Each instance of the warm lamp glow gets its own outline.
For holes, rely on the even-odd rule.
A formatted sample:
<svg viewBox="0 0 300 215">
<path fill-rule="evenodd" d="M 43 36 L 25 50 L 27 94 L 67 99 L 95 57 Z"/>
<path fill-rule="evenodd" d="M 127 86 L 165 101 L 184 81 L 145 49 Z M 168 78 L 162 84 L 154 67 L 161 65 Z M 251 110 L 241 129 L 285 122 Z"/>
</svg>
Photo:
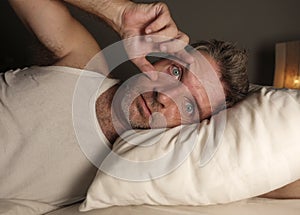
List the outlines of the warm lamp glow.
<svg viewBox="0 0 300 215">
<path fill-rule="evenodd" d="M 294 79 L 294 88 L 300 88 L 300 77 L 298 77 Z"/>
<path fill-rule="evenodd" d="M 294 41 L 296 42 L 292 42 L 280 43 L 276 44 L 276 64 L 274 80 L 274 86 L 280 88 L 289 88 L 300 89 L 300 41 Z"/>
</svg>

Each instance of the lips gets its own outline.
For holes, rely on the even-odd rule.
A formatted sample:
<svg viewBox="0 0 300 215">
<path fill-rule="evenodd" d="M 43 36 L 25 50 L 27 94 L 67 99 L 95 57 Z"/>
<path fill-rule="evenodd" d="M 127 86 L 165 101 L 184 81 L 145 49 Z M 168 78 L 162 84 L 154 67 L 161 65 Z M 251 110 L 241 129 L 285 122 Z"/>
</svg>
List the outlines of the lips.
<svg viewBox="0 0 300 215">
<path fill-rule="evenodd" d="M 140 99 L 141 97 L 142 102 L 141 100 L 141 105 L 144 113 L 146 114 L 144 115 L 150 116 L 152 114 L 150 108 L 149 108 L 145 99 L 141 93 Z"/>
</svg>

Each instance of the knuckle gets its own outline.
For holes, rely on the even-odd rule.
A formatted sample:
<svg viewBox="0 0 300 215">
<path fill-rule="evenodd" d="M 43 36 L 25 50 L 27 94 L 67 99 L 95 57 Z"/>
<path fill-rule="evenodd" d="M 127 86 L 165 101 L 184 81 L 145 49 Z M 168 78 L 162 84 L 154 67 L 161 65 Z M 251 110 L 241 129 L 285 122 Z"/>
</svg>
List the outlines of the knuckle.
<svg viewBox="0 0 300 215">
<path fill-rule="evenodd" d="M 180 32 L 180 34 L 179 38 L 185 42 L 187 42 L 188 43 L 190 39 L 185 33 Z"/>
<path fill-rule="evenodd" d="M 162 11 L 168 15 L 169 17 L 170 13 L 169 9 L 166 3 L 162 2 L 156 2 L 152 4 L 157 7 L 157 10 L 161 12 Z"/>
<path fill-rule="evenodd" d="M 168 9 L 167 4 L 163 2 L 158 2 L 154 3 L 154 4 L 162 8 Z"/>
<path fill-rule="evenodd" d="M 173 26 L 175 25 L 171 25 L 171 29 L 170 27 L 172 35 L 174 35 L 174 37 L 177 36 L 178 32 L 178 30 L 176 26 L 177 25 Z"/>
</svg>

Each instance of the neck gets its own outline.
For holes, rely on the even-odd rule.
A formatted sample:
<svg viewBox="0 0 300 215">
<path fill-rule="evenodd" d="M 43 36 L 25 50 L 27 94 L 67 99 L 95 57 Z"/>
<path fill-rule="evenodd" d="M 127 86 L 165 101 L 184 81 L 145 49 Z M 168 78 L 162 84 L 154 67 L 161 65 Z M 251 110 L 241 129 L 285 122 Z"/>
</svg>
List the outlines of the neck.
<svg viewBox="0 0 300 215">
<path fill-rule="evenodd" d="M 98 121 L 99 124 L 103 133 L 111 144 L 113 144 L 120 134 L 126 131 L 126 126 L 119 120 L 120 118 L 116 116 L 116 114 L 112 105 L 113 98 L 118 88 L 118 85 L 114 85 L 114 86 L 110 88 L 99 96 L 96 102 L 96 113 Z"/>
</svg>

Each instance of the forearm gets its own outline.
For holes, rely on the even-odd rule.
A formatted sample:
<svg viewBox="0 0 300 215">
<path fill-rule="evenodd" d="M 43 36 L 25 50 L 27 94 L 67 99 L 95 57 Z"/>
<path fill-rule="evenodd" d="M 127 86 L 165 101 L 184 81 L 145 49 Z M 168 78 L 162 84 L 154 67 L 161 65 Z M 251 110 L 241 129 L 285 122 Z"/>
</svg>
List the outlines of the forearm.
<svg viewBox="0 0 300 215">
<path fill-rule="evenodd" d="M 102 19 L 112 27 L 115 31 L 120 32 L 121 25 L 122 21 L 122 14 L 126 6 L 130 4 L 135 4 L 128 0 L 64 0 L 64 1 L 69 3 L 99 17 Z"/>
<path fill-rule="evenodd" d="M 298 180 L 294 182 L 287 185 L 283 187 L 265 194 L 260 196 L 260 197 L 267 198 L 284 199 L 300 199 L 300 180 Z"/>
</svg>

